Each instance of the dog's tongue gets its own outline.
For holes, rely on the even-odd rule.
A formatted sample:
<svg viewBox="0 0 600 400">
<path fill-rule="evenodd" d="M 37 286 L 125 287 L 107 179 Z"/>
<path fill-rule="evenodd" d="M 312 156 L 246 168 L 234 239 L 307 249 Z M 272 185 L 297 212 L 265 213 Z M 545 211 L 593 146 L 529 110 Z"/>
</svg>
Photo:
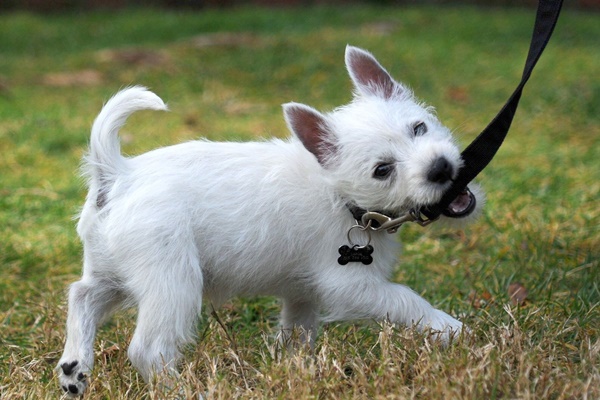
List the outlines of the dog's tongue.
<svg viewBox="0 0 600 400">
<path fill-rule="evenodd" d="M 452 201 L 444 212 L 444 215 L 454 218 L 461 218 L 466 216 L 470 214 L 475 208 L 476 204 L 476 199 L 467 187 L 463 192 L 462 192 Z"/>
</svg>

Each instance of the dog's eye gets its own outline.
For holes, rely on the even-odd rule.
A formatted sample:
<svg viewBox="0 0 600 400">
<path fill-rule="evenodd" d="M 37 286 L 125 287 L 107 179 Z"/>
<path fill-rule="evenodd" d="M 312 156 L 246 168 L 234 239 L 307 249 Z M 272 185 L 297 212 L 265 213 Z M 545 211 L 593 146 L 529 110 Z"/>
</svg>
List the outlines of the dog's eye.
<svg viewBox="0 0 600 400">
<path fill-rule="evenodd" d="M 419 136 L 424 135 L 427 131 L 427 126 L 424 122 L 420 122 L 416 124 L 415 124 L 413 128 L 413 132 L 414 136 Z"/>
<path fill-rule="evenodd" d="M 394 169 L 394 164 L 384 163 L 386 164 L 381 164 L 377 165 L 375 169 L 373 174 L 374 178 L 380 179 L 384 179 L 388 177 Z"/>
</svg>

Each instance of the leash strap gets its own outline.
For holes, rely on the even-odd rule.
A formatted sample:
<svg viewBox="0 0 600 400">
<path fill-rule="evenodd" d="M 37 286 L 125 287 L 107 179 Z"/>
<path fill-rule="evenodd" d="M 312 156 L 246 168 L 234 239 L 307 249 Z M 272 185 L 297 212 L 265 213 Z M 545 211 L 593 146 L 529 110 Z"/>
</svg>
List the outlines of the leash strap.
<svg viewBox="0 0 600 400">
<path fill-rule="evenodd" d="M 558 19 L 562 5 L 563 0 L 539 0 L 536 19 L 530 46 L 521 81 L 504 106 L 492 121 L 462 153 L 464 164 L 453 184 L 437 204 L 421 208 L 420 212 L 431 220 L 437 219 L 440 215 L 449 205 L 490 162 L 503 142 L 508 132 L 517 109 L 522 92 L 536 64 L 549 41 Z"/>
</svg>

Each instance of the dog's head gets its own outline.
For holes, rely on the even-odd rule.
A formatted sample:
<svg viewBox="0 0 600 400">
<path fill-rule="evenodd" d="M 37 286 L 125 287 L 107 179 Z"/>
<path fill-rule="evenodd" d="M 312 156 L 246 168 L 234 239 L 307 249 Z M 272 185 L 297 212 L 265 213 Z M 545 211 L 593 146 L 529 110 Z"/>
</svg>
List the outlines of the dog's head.
<svg viewBox="0 0 600 400">
<path fill-rule="evenodd" d="M 291 103 L 284 105 L 285 118 L 290 129 L 316 158 L 333 181 L 339 196 L 367 211 L 385 211 L 389 214 L 402 214 L 413 208 L 437 203 L 453 181 L 462 165 L 460 152 L 449 130 L 440 123 L 431 109 L 419 103 L 408 88 L 393 79 L 370 53 L 348 45 L 346 49 L 346 65 L 355 88 L 353 102 L 325 115 L 306 105 Z M 470 215 L 473 210 L 469 201 L 454 201 L 453 206 L 458 214 Z"/>
</svg>

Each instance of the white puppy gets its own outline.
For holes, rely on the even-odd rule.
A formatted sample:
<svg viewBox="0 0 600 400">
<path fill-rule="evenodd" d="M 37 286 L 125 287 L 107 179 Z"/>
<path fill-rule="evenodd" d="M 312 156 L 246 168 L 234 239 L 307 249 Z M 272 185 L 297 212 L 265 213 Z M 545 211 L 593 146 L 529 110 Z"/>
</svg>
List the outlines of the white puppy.
<svg viewBox="0 0 600 400">
<path fill-rule="evenodd" d="M 93 124 L 89 153 L 84 160 L 90 188 L 77 229 L 84 246 L 83 277 L 70 287 L 66 346 L 57 368 L 62 389 L 71 396 L 83 394 L 93 363 L 93 344 L 97 326 L 120 307 L 138 307 L 137 325 L 127 355 L 146 381 L 155 373 L 175 371 L 182 346 L 192 341 L 203 298 L 216 307 L 233 296 L 270 295 L 281 298 L 283 306 L 281 322 L 283 333 L 300 327 L 305 339 L 311 341 L 320 321 L 388 318 L 393 322 L 436 330 L 444 341 L 462 329 L 461 322 L 436 309 L 409 288 L 387 281 L 397 264 L 399 249 L 397 238 L 383 230 L 366 229 L 356 221 L 367 211 L 377 211 L 395 218 L 416 207 L 437 202 L 461 167 L 460 153 L 447 128 L 440 124 L 430 109 L 419 104 L 408 89 L 393 79 L 371 54 L 349 45 L 346 50 L 346 65 L 355 87 L 354 101 L 325 115 L 303 104 L 291 103 L 283 105 L 285 117 L 293 138 L 249 143 L 222 143 L 196 141 L 158 149 L 132 158 L 122 157 L 117 133 L 129 115 L 141 109 L 166 110 L 163 100 L 141 86 L 120 91 L 104 107 Z M 475 196 L 459 196 L 452 206 L 455 214 L 470 214 L 475 207 Z"/>
</svg>

